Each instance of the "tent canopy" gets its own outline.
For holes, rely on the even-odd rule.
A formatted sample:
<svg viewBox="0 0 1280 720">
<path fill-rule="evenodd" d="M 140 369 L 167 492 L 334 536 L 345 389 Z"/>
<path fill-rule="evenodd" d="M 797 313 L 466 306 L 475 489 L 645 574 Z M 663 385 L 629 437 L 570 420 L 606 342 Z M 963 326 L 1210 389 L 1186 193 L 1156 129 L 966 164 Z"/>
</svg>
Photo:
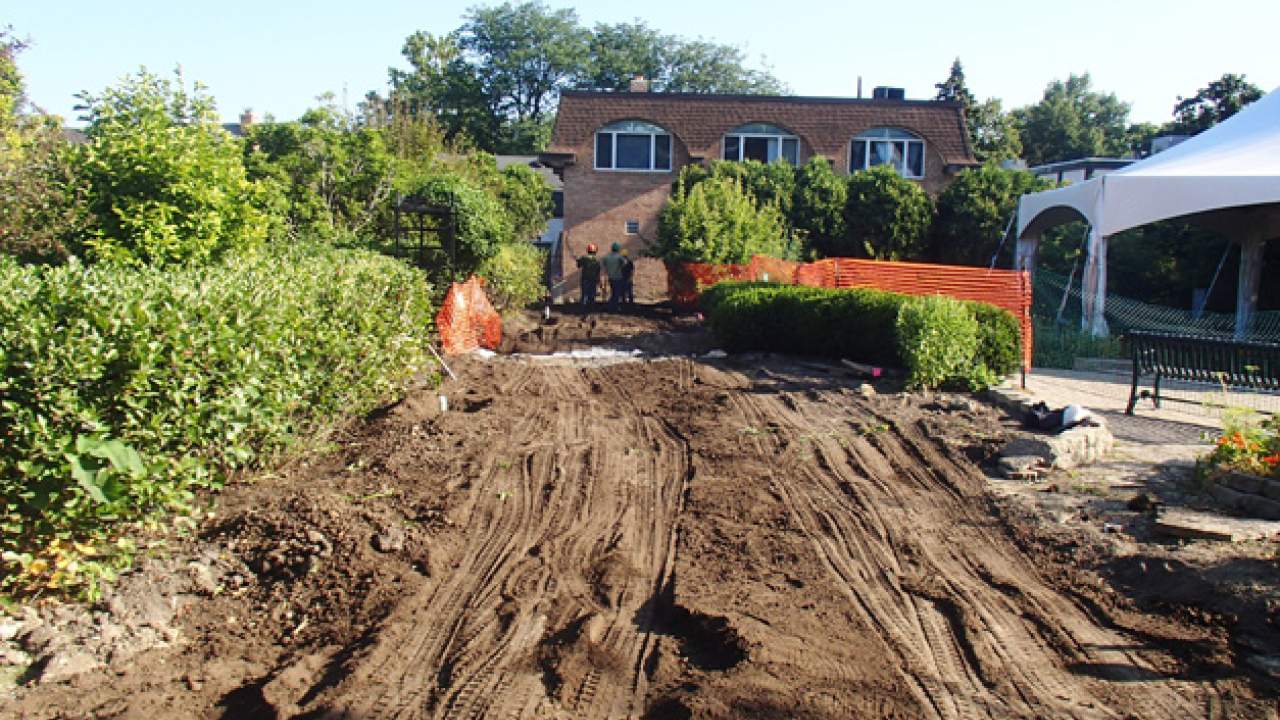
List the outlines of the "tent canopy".
<svg viewBox="0 0 1280 720">
<path fill-rule="evenodd" d="M 1280 214 L 1280 89 L 1261 98 L 1227 120 L 1182 143 L 1117 171 L 1063 188 L 1025 195 L 1018 202 L 1018 238 L 1035 237 L 1051 226 L 1082 219 L 1103 237 L 1156 221 L 1242 207 L 1274 204 L 1265 210 L 1267 231 L 1276 225 Z"/>
</svg>

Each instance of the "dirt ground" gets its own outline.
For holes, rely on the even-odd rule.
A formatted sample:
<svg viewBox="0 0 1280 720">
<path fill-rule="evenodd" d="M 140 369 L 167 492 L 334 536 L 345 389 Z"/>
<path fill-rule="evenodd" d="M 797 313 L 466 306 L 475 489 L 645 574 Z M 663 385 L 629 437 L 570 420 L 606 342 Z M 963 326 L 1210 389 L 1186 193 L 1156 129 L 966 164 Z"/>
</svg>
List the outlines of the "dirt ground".
<svg viewBox="0 0 1280 720">
<path fill-rule="evenodd" d="M 650 310 L 631 315 L 526 317 L 511 325 L 503 353 L 452 359 L 456 380 L 418 392 L 354 425 L 276 473 L 233 483 L 188 538 L 172 538 L 94 609 L 32 609 L 11 623 L 11 651 L 35 660 L 0 704 L 0 715 L 37 718 L 1188 718 L 1276 718 L 1276 683 L 1241 659 L 1249 644 L 1277 642 L 1276 610 L 1242 590 L 1229 608 L 1212 605 L 1218 587 L 1191 562 L 1145 565 L 1139 551 L 1119 552 L 1081 523 L 1056 522 L 1043 505 L 994 490 L 979 466 L 1000 447 L 1011 423 L 993 408 L 966 396 L 900 394 L 889 379 L 869 386 L 837 365 L 780 356 L 719 356 L 697 319 Z M 1264 547 L 1254 547 L 1255 579 L 1275 578 Z"/>
</svg>

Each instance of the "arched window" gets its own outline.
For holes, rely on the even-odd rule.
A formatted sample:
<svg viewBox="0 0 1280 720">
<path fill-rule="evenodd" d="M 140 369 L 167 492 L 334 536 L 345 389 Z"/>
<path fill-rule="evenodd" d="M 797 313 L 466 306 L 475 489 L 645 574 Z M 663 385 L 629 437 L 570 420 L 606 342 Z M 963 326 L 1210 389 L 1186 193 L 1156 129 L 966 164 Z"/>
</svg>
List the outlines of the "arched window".
<svg viewBox="0 0 1280 720">
<path fill-rule="evenodd" d="M 910 178 L 923 178 L 925 173 L 924 158 L 925 144 L 923 140 L 908 131 L 896 128 L 874 128 L 859 135 L 852 142 L 850 156 L 850 173 L 888 163 L 901 175 Z"/>
<path fill-rule="evenodd" d="M 723 159 L 732 161 L 755 160 L 765 163 L 769 163 L 781 158 L 795 166 L 799 166 L 799 141 L 797 137 L 784 129 L 766 123 L 752 123 L 735 128 L 725 135 L 724 140 Z"/>
<path fill-rule="evenodd" d="M 671 135 L 656 124 L 632 120 L 612 123 L 597 131 L 596 136 L 595 168 L 599 170 L 615 170 L 656 172 L 671 171 Z"/>
</svg>

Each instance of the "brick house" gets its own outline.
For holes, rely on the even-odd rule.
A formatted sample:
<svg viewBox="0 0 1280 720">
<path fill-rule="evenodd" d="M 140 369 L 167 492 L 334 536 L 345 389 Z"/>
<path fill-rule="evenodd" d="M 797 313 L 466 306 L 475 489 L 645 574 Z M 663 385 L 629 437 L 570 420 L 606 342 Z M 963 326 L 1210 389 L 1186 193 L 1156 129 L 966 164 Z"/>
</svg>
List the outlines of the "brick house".
<svg viewBox="0 0 1280 720">
<path fill-rule="evenodd" d="M 558 172 L 564 180 L 564 232 L 558 255 L 563 280 L 555 290 L 556 297 L 577 297 L 576 261 L 590 241 L 600 246 L 603 254 L 612 242 L 619 242 L 637 259 L 656 238 L 658 215 L 681 168 L 690 163 L 708 163 L 714 159 L 772 161 L 780 158 L 799 166 L 816 154 L 830 158 L 839 173 L 888 162 L 935 196 L 960 169 L 975 165 L 960 105 L 946 102 L 889 99 L 878 89 L 874 99 L 650 93 L 643 82 L 633 82 L 631 92 L 562 91 L 550 146 L 538 159 Z M 639 299 L 652 301 L 666 298 L 665 269 L 656 259 L 637 261 L 636 292 Z"/>
</svg>

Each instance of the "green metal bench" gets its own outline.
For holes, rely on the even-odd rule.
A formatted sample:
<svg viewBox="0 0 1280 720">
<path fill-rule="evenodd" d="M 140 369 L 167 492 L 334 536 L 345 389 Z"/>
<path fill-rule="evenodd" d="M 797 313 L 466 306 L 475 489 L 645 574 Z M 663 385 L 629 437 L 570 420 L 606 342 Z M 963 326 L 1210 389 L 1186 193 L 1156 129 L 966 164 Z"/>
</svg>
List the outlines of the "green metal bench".
<svg viewBox="0 0 1280 720">
<path fill-rule="evenodd" d="M 1160 385 L 1163 378 L 1275 392 L 1280 392 L 1280 344 L 1236 341 L 1227 339 L 1138 331 L 1133 331 L 1127 335 L 1132 348 L 1133 374 L 1131 392 L 1126 413 L 1132 415 L 1138 398 L 1150 394 L 1145 390 L 1139 393 L 1140 378 L 1146 375 L 1154 375 L 1152 399 L 1156 408 L 1160 408 Z"/>
</svg>

